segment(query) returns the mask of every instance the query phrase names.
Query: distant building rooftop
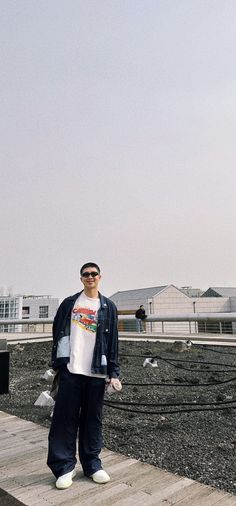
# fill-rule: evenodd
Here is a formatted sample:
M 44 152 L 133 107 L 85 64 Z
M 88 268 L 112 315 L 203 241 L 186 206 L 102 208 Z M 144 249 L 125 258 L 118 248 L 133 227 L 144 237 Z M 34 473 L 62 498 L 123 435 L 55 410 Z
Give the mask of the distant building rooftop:
M 52 298 L 52 296 L 50 295 L 33 295 L 29 294 L 31 295 L 23 295 L 23 298 L 33 299 L 44 298 Z
M 210 287 L 200 296 L 205 297 L 236 297 L 236 287 Z
M 186 287 L 181 287 L 180 289 L 182 292 L 190 297 L 199 297 L 203 294 L 203 290 L 202 290 L 199 288 L 193 288 L 190 286 L 184 286 Z
M 157 294 L 166 288 L 167 288 L 168 284 L 163 286 L 151 287 L 131 290 L 119 291 L 113 294 L 110 298 L 115 301 L 116 298 L 119 298 L 120 303 L 121 302 L 123 298 L 126 302 L 127 299 L 139 299 L 143 298 L 145 299 L 150 298 Z

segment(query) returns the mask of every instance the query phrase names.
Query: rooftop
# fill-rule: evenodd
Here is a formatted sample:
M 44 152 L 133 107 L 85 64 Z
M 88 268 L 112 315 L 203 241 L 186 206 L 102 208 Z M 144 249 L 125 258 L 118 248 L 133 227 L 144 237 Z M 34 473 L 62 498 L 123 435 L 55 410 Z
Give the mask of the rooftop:
M 113 294 L 110 298 L 114 301 L 117 297 L 122 302 L 122 298 L 126 300 L 128 299 L 126 298 L 133 299 L 150 298 L 152 297 L 166 288 L 167 288 L 168 285 L 163 285 L 165 286 L 160 286 L 144 288 L 131 290 L 119 291 Z
M 202 295 L 202 297 L 211 297 L 215 296 L 226 297 L 236 297 L 236 287 L 209 287 Z

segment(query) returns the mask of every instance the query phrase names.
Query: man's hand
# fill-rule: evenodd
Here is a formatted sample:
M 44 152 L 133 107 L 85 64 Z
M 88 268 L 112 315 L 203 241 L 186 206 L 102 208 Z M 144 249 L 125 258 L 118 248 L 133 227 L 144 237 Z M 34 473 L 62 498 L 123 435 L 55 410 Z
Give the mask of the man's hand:
M 122 390 L 122 385 L 119 379 L 117 378 L 110 378 L 110 380 L 108 380 L 108 384 L 110 384 L 114 389 L 115 390 L 119 391 Z

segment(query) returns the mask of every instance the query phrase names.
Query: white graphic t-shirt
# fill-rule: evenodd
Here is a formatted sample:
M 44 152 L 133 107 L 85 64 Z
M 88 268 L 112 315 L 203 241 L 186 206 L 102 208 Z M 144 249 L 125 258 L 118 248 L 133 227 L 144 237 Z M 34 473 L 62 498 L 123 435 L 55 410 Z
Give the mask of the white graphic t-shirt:
M 100 304 L 100 298 L 88 298 L 83 291 L 76 301 L 73 308 L 71 316 L 70 350 L 70 360 L 67 365 L 68 369 L 71 373 L 80 374 L 88 376 L 102 377 L 104 375 L 96 375 L 91 373 L 91 367 L 95 342 L 97 326 L 97 315 Z

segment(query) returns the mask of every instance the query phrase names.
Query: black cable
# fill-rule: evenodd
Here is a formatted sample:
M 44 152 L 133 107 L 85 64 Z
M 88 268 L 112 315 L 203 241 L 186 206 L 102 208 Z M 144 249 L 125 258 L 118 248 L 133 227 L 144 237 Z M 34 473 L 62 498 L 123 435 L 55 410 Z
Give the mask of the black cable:
M 215 365 L 221 365 L 227 367 L 236 367 L 236 365 L 232 364 L 222 364 L 219 362 L 206 362 L 202 360 L 186 360 L 182 358 L 177 358 L 169 357 L 165 358 L 160 355 L 151 355 L 153 354 L 147 355 L 134 355 L 129 354 L 125 355 L 119 354 L 120 357 L 125 356 L 123 357 L 142 358 L 148 358 L 174 362 L 182 362 L 186 364 L 194 364 Z M 220 351 L 214 350 L 216 353 L 220 353 Z M 235 356 L 236 356 L 236 354 L 231 354 Z M 162 352 L 165 353 L 169 353 L 167 352 Z
M 213 373 L 211 372 L 217 373 L 215 372 L 220 373 L 224 372 L 226 373 L 231 372 L 235 372 L 235 369 L 226 371 L 227 370 L 215 370 L 209 369 L 211 370 L 196 369 L 192 369 L 184 367 L 181 367 L 172 363 L 172 359 L 166 359 L 162 357 L 159 356 L 159 359 L 178 369 L 185 370 L 183 371 L 188 371 L 196 373 Z M 207 363 L 205 363 L 203 364 L 207 365 Z
M 216 365 L 229 367 L 235 367 L 236 369 L 236 365 L 234 366 L 234 364 L 224 364 L 216 362 L 209 362 L 193 360 L 186 360 L 170 358 L 168 359 L 164 359 L 160 356 L 152 357 L 153 358 L 157 358 L 161 360 L 171 360 L 172 362 L 176 362 L 193 363 L 197 364 L 212 365 Z
M 197 347 L 201 350 L 212 351 L 210 352 L 216 353 L 227 355 L 231 355 L 236 357 L 236 353 L 230 352 L 226 352 L 219 350 L 212 349 L 204 345 L 196 345 L 198 344 L 194 345 L 195 348 L 195 346 Z
M 107 407 L 114 409 L 131 413 L 141 414 L 150 415 L 161 415 L 185 413 L 197 412 L 197 411 L 201 412 L 208 411 L 218 411 L 222 410 L 229 409 L 227 406 L 225 407 L 203 408 L 199 409 L 200 408 L 193 409 L 195 408 L 189 409 L 178 410 L 166 411 L 155 411 L 157 412 L 152 411 L 132 410 L 109 404 L 105 400 L 104 403 Z M 236 406 L 231 406 L 230 409 L 236 409 Z
M 162 357 L 159 358 L 173 367 L 186 371 L 188 371 L 196 373 L 224 373 L 235 372 L 235 369 L 231 370 L 231 369 L 227 371 L 223 369 L 221 370 L 217 370 L 209 369 L 211 370 L 196 369 L 192 369 L 184 367 L 181 367 L 178 365 L 173 364 L 171 360 L 165 359 Z M 206 362 L 205 364 L 207 365 Z
M 217 381 L 214 383 L 196 383 L 198 384 L 191 383 L 182 383 L 184 384 L 178 383 L 136 383 L 122 382 L 123 387 L 124 386 L 138 386 L 143 387 L 150 386 L 154 386 L 167 387 L 165 386 L 172 387 L 192 387 L 211 386 L 216 386 L 222 384 L 228 383 L 236 380 L 236 377 L 234 377 L 229 379 L 221 381 Z
M 157 407 L 188 406 L 206 406 L 211 405 L 220 406 L 226 404 L 232 404 L 236 403 L 236 399 L 217 402 L 194 402 L 172 403 L 150 403 L 134 402 L 122 401 L 108 400 L 107 398 L 106 402 L 113 405 L 135 406 Z
M 199 364 L 210 365 L 216 365 L 228 367 L 235 367 L 236 369 L 236 364 L 235 366 L 232 364 L 224 364 L 216 362 L 211 362 L 192 360 L 188 360 L 173 358 L 165 358 L 159 355 L 152 355 L 148 356 L 144 355 L 122 355 L 124 356 L 128 356 L 136 358 L 146 358 L 157 359 L 161 360 L 166 361 L 169 363 L 174 362 L 193 363 Z

